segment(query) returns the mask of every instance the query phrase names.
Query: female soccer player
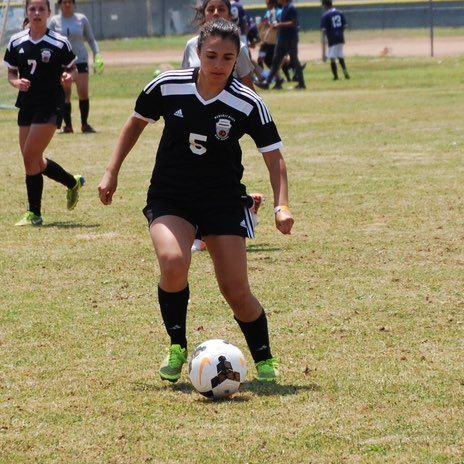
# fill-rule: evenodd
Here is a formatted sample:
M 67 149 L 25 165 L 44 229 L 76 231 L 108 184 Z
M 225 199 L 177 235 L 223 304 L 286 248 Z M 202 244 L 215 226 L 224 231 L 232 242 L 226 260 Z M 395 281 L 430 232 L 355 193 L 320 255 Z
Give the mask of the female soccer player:
M 148 84 L 141 93 L 135 105 L 135 112 L 125 124 L 114 152 L 98 188 L 101 201 L 106 205 L 111 204 L 117 185 L 119 171 L 124 160 L 149 122 L 164 118 L 165 126 L 158 148 L 155 164 L 144 210 L 160 269 L 158 296 L 163 320 L 171 342 L 169 353 L 159 371 L 161 378 L 173 382 L 180 378 L 182 367 L 187 359 L 186 319 L 189 296 L 188 274 L 191 261 L 191 246 L 197 226 L 202 234 L 213 262 L 220 290 L 230 306 L 247 342 L 258 371 L 257 379 L 264 381 L 274 381 L 278 374 L 278 364 L 271 353 L 266 315 L 260 303 L 251 292 L 248 279 L 245 237 L 253 237 L 253 225 L 246 204 L 246 188 L 241 182 L 243 170 L 239 140 L 246 132 L 253 138 L 267 166 L 274 195 L 276 228 L 283 234 L 290 234 L 294 220 L 288 208 L 288 192 L 286 168 L 280 149 L 282 144 L 274 123 L 263 100 L 231 75 L 240 49 L 239 31 L 233 23 L 221 19 L 205 24 L 200 31 L 198 42 L 200 68 L 165 72 Z
M 75 0 L 57 0 L 61 10 L 60 14 L 52 17 L 49 24 L 50 29 L 64 35 L 69 39 L 73 51 L 77 57 L 77 73 L 75 80 L 79 101 L 79 106 L 81 118 L 81 131 L 84 133 L 93 133 L 96 131 L 88 124 L 89 106 L 89 73 L 88 54 L 85 44 L 85 39 L 91 47 L 93 55 L 95 72 L 99 74 L 103 72 L 104 66 L 100 52 L 89 22 L 86 16 L 80 13 L 75 13 Z M 72 81 L 64 85 L 66 99 L 63 116 L 65 125 L 61 133 L 73 133 L 71 113 L 71 103 Z
M 19 133 L 19 143 L 23 158 L 26 174 L 26 183 L 29 208 L 17 225 L 40 225 L 44 222 L 41 213 L 41 203 L 43 188 L 43 174 L 67 187 L 67 208 L 72 211 L 77 203 L 80 189 L 86 181 L 82 175 L 73 176 L 55 162 L 44 157 L 44 153 L 61 121 L 61 114 L 64 101 L 62 82 L 69 82 L 76 58 L 67 39 L 47 28 L 47 19 L 50 15 L 50 5 L 48 0 L 26 0 L 26 10 L 30 27 L 12 36 L 6 50 L 4 60 L 8 67 L 8 82 L 19 91 L 16 104 L 19 109 L 18 117 Z

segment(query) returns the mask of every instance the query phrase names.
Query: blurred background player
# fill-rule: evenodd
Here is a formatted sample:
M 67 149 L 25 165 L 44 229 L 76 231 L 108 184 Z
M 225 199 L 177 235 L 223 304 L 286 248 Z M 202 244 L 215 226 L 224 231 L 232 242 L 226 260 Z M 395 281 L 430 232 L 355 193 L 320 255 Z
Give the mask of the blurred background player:
M 321 29 L 327 38 L 328 44 L 328 56 L 334 80 L 338 80 L 337 62 L 335 61 L 338 59 L 346 80 L 350 78 L 346 65 L 344 57 L 344 45 L 345 41 L 344 36 L 344 31 L 347 25 L 345 17 L 343 13 L 333 7 L 332 0 L 322 0 L 322 4 L 325 11 L 321 20 Z
M 247 44 L 247 37 L 249 26 L 247 15 L 245 9 L 239 0 L 231 0 L 231 11 L 232 21 L 236 24 L 240 31 L 240 38 L 241 42 Z
M 210 21 L 222 18 L 232 22 L 232 7 L 229 0 L 203 0 L 203 3 L 197 9 L 194 21 L 200 26 Z M 234 76 L 240 80 L 245 85 L 254 91 L 253 80 L 254 65 L 251 60 L 249 51 L 245 42 L 241 41 L 239 54 L 234 71 Z M 200 62 L 197 50 L 198 36 L 195 36 L 187 42 L 184 52 L 182 63 L 182 68 L 199 67 Z
M 281 10 L 276 0 L 267 0 L 266 3 L 267 9 L 259 26 L 261 42 L 260 48 L 258 54 L 258 65 L 264 70 L 266 65 L 269 70 L 272 68 L 272 62 L 277 41 L 277 36 L 278 30 L 271 26 L 278 23 L 280 19 Z M 282 84 L 284 81 L 281 77 L 279 71 L 276 71 L 274 89 L 282 89 Z M 282 69 L 286 75 L 287 81 L 291 80 L 288 70 L 289 66 L 288 59 L 283 58 Z M 263 71 L 264 79 L 268 76 L 269 72 Z
M 256 84 L 259 88 L 268 89 L 270 84 L 280 67 L 286 55 L 289 55 L 292 66 L 295 71 L 295 77 L 298 83 L 295 89 L 305 89 L 306 87 L 303 72 L 303 68 L 298 57 L 298 45 L 299 37 L 298 14 L 296 8 L 291 0 L 281 0 L 280 3 L 282 5 L 281 20 L 277 23 L 270 26 L 278 30 L 277 41 L 275 51 L 273 58 L 271 70 L 265 82 Z
M 67 207 L 70 211 L 76 206 L 79 196 L 79 191 L 85 182 L 84 176 L 74 176 L 66 171 L 57 163 L 44 157 L 44 153 L 61 121 L 62 108 L 64 103 L 63 83 L 71 80 L 70 73 L 73 69 L 76 58 L 66 37 L 49 30 L 47 26 L 47 20 L 50 15 L 50 4 L 48 0 L 26 0 L 26 11 L 29 27 L 11 37 L 6 50 L 4 60 L 8 68 L 8 82 L 19 91 L 16 103 L 18 108 L 19 144 L 23 159 L 26 176 L 25 180 L 28 200 L 28 210 L 15 225 L 20 226 L 39 226 L 43 224 L 43 218 L 41 214 L 41 205 L 43 189 L 43 175 L 67 187 Z
M 89 44 L 93 54 L 94 66 L 95 73 L 100 74 L 104 71 L 103 61 L 91 27 L 87 17 L 83 14 L 75 12 L 75 0 L 57 0 L 60 7 L 60 13 L 52 17 L 49 24 L 49 28 L 67 37 L 71 44 L 73 51 L 77 57 L 77 73 L 74 80 L 76 85 L 79 101 L 79 106 L 81 118 L 81 131 L 84 133 L 93 133 L 96 131 L 88 124 L 89 108 L 89 75 L 88 52 L 85 46 L 85 40 Z M 71 104 L 72 82 L 65 84 L 64 88 L 65 92 L 65 103 L 63 117 L 65 123 L 62 133 L 73 133 L 73 128 L 71 115 L 72 111 Z

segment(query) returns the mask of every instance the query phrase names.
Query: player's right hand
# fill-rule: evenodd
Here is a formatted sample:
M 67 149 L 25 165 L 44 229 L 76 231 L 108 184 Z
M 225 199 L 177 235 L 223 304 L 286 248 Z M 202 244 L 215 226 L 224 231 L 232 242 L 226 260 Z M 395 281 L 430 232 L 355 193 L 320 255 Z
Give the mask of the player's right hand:
M 16 80 L 16 88 L 21 91 L 23 92 L 27 92 L 29 89 L 31 85 L 31 83 L 28 79 L 22 78 Z
M 117 176 L 115 176 L 109 172 L 106 172 L 103 177 L 98 187 L 98 191 L 100 200 L 104 205 L 111 205 L 113 196 L 117 188 L 118 181 Z

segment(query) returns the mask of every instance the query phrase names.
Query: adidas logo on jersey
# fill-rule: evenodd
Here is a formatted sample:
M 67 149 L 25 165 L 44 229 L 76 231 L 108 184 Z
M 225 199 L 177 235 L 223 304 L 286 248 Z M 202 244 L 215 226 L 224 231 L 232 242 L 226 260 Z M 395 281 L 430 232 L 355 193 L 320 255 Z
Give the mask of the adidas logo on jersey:
M 24 54 L 25 53 L 23 48 L 21 48 L 18 53 L 20 54 Z
M 183 116 L 182 109 L 177 110 L 174 114 L 174 116 L 176 116 L 182 118 L 183 118 Z

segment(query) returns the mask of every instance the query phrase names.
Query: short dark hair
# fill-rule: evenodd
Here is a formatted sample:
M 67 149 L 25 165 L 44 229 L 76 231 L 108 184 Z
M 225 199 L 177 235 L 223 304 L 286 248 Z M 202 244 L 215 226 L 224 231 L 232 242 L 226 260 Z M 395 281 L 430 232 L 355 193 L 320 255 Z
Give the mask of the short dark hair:
M 327 8 L 331 8 L 333 4 L 332 1 L 333 0 L 322 0 L 322 5 Z
M 57 4 L 58 3 L 60 5 L 61 5 L 63 0 L 58 0 Z M 72 3 L 75 4 L 75 0 L 72 0 Z
M 199 32 L 197 48 L 200 52 L 203 45 L 208 38 L 218 36 L 224 39 L 228 39 L 232 41 L 236 47 L 237 51 L 237 56 L 239 52 L 241 44 L 240 43 L 240 32 L 237 26 L 233 22 L 229 21 L 219 18 L 219 19 L 206 23 L 202 26 Z
M 197 25 L 201 25 L 204 23 L 205 17 L 205 11 L 208 5 L 211 0 L 203 0 L 201 4 L 197 7 L 194 9 L 196 10 L 194 20 L 193 18 L 193 23 L 196 23 Z M 229 13 L 229 15 L 231 15 L 232 9 L 230 0 L 221 0 L 227 8 Z

